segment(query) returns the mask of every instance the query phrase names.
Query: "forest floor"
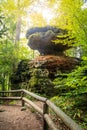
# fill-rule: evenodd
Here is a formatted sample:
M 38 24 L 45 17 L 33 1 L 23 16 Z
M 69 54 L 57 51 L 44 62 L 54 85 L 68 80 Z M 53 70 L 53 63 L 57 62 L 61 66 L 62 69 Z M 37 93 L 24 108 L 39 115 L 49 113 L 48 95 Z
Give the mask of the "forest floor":
M 39 113 L 34 112 L 33 109 L 29 110 L 31 109 L 22 110 L 22 108 L 19 104 L 17 105 L 0 105 L 0 130 L 42 130 L 43 122 L 42 118 L 39 114 Z
M 43 121 L 42 116 L 38 113 L 33 110 L 35 109 L 30 108 L 29 110 L 28 108 L 23 110 L 23 106 L 22 108 L 20 103 L 15 103 L 17 104 L 8 104 L 0 105 L 0 130 L 43 130 Z M 58 123 L 57 121 L 57 125 L 59 129 L 60 130 L 69 130 L 66 126 L 62 124 L 62 128 Z M 43 107 L 43 104 L 40 102 L 36 102 L 36 103 L 38 106 Z

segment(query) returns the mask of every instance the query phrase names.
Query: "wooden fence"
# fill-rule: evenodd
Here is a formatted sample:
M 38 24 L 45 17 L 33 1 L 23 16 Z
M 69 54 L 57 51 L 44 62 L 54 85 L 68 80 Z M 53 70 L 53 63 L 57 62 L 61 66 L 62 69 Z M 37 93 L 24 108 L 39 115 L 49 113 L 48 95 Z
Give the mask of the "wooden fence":
M 46 98 L 39 96 L 35 94 L 24 89 L 19 89 L 21 90 L 15 90 L 5 91 L 1 91 L 0 94 L 0 100 L 21 100 L 22 102 L 22 106 L 26 105 L 24 104 L 26 103 L 30 105 L 38 112 L 43 116 L 43 130 L 48 130 L 50 128 L 52 130 L 59 130 L 49 115 L 49 111 L 48 110 L 49 108 L 53 110 L 55 113 L 64 123 L 70 130 L 83 130 L 83 128 L 76 123 L 68 116 L 58 107 L 56 105 Z M 43 109 L 42 109 L 37 105 L 33 102 L 27 98 L 25 97 L 30 96 L 42 102 L 43 102 L 44 106 L 43 104 Z M 15 93 L 17 94 L 18 92 L 20 96 L 19 97 L 17 96 L 18 97 L 13 96 L 15 97 L 11 97 L 11 93 L 12 94 Z

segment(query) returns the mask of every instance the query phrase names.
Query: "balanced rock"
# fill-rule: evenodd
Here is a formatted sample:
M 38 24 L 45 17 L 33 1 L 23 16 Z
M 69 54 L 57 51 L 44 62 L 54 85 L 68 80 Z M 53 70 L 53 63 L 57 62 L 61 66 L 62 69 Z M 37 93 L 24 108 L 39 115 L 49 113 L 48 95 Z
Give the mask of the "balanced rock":
M 16 71 L 12 74 L 11 78 L 11 82 L 13 87 L 13 90 L 17 85 L 17 87 L 22 88 L 28 89 L 30 91 L 36 92 L 43 93 L 47 95 L 51 95 L 54 94 L 51 92 L 55 91 L 53 81 L 56 77 L 60 75 L 60 73 L 68 73 L 72 71 L 75 67 L 75 66 L 79 64 L 79 60 L 75 58 L 66 56 L 64 52 L 68 49 L 71 48 L 74 43 L 74 39 L 72 36 L 68 35 L 68 31 L 60 29 L 61 28 L 56 27 L 46 26 L 46 27 L 39 28 L 41 27 L 36 27 L 32 28 L 27 31 L 26 36 L 29 41 L 28 42 L 29 47 L 34 50 L 38 50 L 40 52 L 40 56 L 39 56 L 32 60 L 22 60 L 19 64 Z
M 73 43 L 72 40 L 74 38 L 69 38 L 69 36 L 65 34 L 69 33 L 65 30 L 63 30 L 57 27 L 47 26 L 45 27 L 41 27 L 43 28 L 38 27 L 32 28 L 29 29 L 26 34 L 26 38 L 29 39 L 28 44 L 30 48 L 34 50 L 38 50 L 39 51 L 41 55 L 63 55 L 63 52 L 71 47 Z M 70 46 L 67 42 L 65 45 L 65 39 L 67 39 L 67 41 L 71 41 L 71 42 Z M 54 41 L 57 40 L 58 43 L 56 45 Z M 63 35 L 64 35 L 64 37 L 60 37 Z M 59 38 L 58 35 L 60 35 L 60 36 Z M 62 43 L 60 42 L 63 41 Z

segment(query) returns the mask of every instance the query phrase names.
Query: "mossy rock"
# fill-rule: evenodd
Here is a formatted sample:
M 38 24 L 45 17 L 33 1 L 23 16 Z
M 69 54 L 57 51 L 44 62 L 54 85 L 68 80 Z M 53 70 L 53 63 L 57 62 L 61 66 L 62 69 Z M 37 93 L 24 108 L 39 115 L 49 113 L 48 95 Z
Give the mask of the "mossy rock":
M 34 91 L 32 92 L 37 92 L 43 94 L 43 93 L 47 95 L 52 95 L 52 93 L 54 90 L 54 85 L 50 79 L 48 78 L 38 78 L 34 76 L 29 80 L 29 90 Z
M 36 67 L 33 71 L 32 76 L 39 77 L 37 78 L 41 77 L 39 78 L 45 77 L 45 78 L 49 76 L 49 71 L 46 69 L 37 68 L 36 70 Z
M 29 80 L 29 83 L 30 87 L 35 87 L 38 83 L 38 78 L 34 76 L 30 78 L 32 79 Z

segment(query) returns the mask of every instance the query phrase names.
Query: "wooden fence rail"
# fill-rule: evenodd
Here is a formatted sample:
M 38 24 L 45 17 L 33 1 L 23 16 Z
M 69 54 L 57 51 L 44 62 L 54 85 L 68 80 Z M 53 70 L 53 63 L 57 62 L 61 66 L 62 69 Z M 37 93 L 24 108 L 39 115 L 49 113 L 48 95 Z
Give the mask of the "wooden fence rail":
M 15 90 L 5 91 L 1 91 L 0 94 L 0 100 L 10 100 L 8 99 L 13 100 L 21 100 L 22 102 L 22 106 L 26 105 L 24 104 L 26 103 L 30 105 L 38 112 L 43 116 L 43 130 L 48 130 L 49 127 L 51 130 L 59 130 L 49 115 L 49 108 L 53 110 L 58 117 L 60 117 L 60 118 L 64 123 L 70 130 L 84 130 L 83 128 L 76 123 L 68 116 L 58 107 L 56 105 L 46 98 L 39 96 L 35 94 L 24 89 L 19 89 L 21 90 Z M 26 95 L 30 96 L 42 102 L 43 102 L 44 106 L 43 104 L 43 109 L 42 109 L 33 102 L 27 98 L 26 99 Z M 7 95 L 7 98 L 5 94 L 9 94 L 10 93 L 20 93 L 20 97 L 12 97 L 8 96 Z

